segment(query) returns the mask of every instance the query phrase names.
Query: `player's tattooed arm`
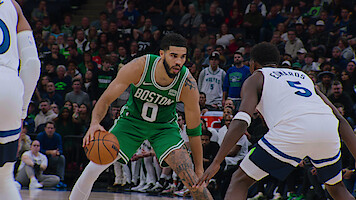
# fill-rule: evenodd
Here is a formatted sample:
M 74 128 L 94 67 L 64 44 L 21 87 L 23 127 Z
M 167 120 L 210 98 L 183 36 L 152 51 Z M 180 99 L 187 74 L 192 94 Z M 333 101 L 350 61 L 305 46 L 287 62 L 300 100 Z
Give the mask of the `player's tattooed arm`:
M 167 158 L 165 160 L 181 179 L 184 184 L 188 187 L 194 199 L 201 199 L 208 200 L 213 199 L 206 187 L 198 188 L 200 189 L 192 188 L 192 187 L 197 181 L 198 177 L 197 176 L 194 172 L 194 168 L 191 159 L 187 153 L 187 149 L 183 147 L 183 148 L 176 150 L 171 152 Z
M 185 87 L 187 87 L 191 90 L 195 90 L 199 87 L 197 87 L 197 83 L 193 76 L 189 73 L 187 78 L 186 79 L 185 83 Z

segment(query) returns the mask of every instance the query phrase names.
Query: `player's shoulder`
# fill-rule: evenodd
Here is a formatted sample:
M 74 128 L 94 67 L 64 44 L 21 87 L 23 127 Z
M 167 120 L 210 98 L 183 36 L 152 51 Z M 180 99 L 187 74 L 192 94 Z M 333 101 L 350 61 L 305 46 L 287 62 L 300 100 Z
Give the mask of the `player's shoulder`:
M 11 1 L 15 8 L 17 12 L 18 13 L 22 13 L 21 7 L 20 6 L 15 0 L 11 0 Z

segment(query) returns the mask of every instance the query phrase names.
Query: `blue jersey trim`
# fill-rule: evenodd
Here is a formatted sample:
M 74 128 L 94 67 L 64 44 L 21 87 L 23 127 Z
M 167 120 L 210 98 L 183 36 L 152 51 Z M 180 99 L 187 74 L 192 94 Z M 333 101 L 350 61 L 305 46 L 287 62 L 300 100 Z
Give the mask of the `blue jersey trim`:
M 324 159 L 316 160 L 310 159 L 313 163 L 318 164 L 320 164 L 325 162 L 329 162 L 334 160 L 338 158 L 339 158 L 339 157 L 341 153 L 341 151 L 339 151 L 338 154 L 333 157 Z
M 274 152 L 284 158 L 292 160 L 298 162 L 296 163 L 300 163 L 302 159 L 296 157 L 290 156 L 284 153 L 279 150 L 274 146 L 267 141 L 264 137 L 261 138 L 262 142 L 263 142 Z
M 18 134 L 20 131 L 21 133 L 21 128 L 18 128 L 18 129 L 6 131 L 0 131 L 0 137 L 6 137 Z

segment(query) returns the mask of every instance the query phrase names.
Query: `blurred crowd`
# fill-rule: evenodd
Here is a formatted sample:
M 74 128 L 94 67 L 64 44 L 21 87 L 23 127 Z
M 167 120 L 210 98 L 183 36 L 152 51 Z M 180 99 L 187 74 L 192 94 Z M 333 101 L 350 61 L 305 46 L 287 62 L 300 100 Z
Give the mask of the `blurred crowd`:
M 134 59 L 145 54 L 158 54 L 161 37 L 172 32 L 179 33 L 186 37 L 189 45 L 186 65 L 197 82 L 200 93 L 201 116 L 207 116 L 216 112 L 221 113 L 222 119 L 216 127 L 202 119 L 203 131 L 204 163 L 207 167 L 216 154 L 233 116 L 238 109 L 240 101 L 240 92 L 243 82 L 251 75 L 249 69 L 249 57 L 251 48 L 259 42 L 266 41 L 276 45 L 280 52 L 281 60 L 280 67 L 289 68 L 304 71 L 347 119 L 352 127 L 356 129 L 356 88 L 355 52 L 356 46 L 356 1 L 326 0 L 253 0 L 248 1 L 226 0 L 108 0 L 104 2 L 105 7 L 94 21 L 84 16 L 79 25 L 72 24 L 73 9 L 80 9 L 85 0 L 70 1 L 66 0 L 22 0 L 18 1 L 32 27 L 42 66 L 41 76 L 29 107 L 20 141 L 22 152 L 30 149 L 32 140 L 42 141 L 40 152 L 47 156 L 50 170 L 60 178 L 60 187 L 65 187 L 65 173 L 81 171 L 87 162 L 81 147 L 81 139 L 89 127 L 92 108 L 119 71 L 122 66 Z M 169 189 L 170 194 L 188 195 L 170 169 L 162 169 L 158 166 L 149 144 L 145 144 L 132 159 L 129 166 L 114 165 L 116 180 L 110 190 L 117 190 L 130 188 L 139 191 L 162 192 Z M 250 196 L 257 198 L 304 198 L 311 190 L 315 192 L 315 198 L 325 199 L 323 186 L 316 181 L 308 182 L 309 178 L 317 175 L 310 172 L 313 168 L 306 159 L 298 171 L 287 180 L 296 180 L 291 183 L 281 183 L 269 177 L 267 186 L 263 183 L 251 189 Z M 253 123 L 246 134 L 231 151 L 217 176 L 208 186 L 216 198 L 223 197 L 229 183 L 229 179 L 248 150 L 268 130 L 256 111 Z M 354 174 L 355 162 L 343 144 L 342 150 L 345 182 L 352 193 L 356 178 Z M 111 127 L 129 96 L 129 87 L 111 106 L 102 124 L 107 130 Z M 184 135 L 184 115 L 180 115 L 182 135 Z M 178 105 L 176 110 L 180 113 L 184 113 L 182 106 Z

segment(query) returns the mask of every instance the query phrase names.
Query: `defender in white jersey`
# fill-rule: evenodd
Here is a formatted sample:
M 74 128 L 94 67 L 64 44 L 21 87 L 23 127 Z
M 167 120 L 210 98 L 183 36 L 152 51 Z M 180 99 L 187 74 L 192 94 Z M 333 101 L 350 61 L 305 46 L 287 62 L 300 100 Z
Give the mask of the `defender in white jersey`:
M 253 112 L 257 109 L 265 119 L 269 131 L 248 154 L 241 163 L 239 168 L 234 174 L 228 190 L 225 199 L 246 199 L 248 189 L 251 185 L 269 174 L 283 181 L 305 157 L 309 157 L 317 170 L 319 180 L 324 183 L 333 198 L 342 200 L 354 199 L 342 183 L 340 143 L 339 133 L 355 158 L 356 152 L 356 137 L 347 122 L 321 92 L 315 89 L 312 81 L 304 72 L 277 67 L 279 62 L 279 51 L 274 45 L 264 42 L 257 45 L 252 49 L 250 65 L 251 73 L 256 69 L 258 69 L 252 76 L 247 79 L 242 88 L 242 102 L 238 112 L 230 126 L 219 151 L 213 162 L 200 179 L 195 187 L 199 187 L 204 181 L 208 180 L 218 171 L 220 163 L 239 139 L 243 135 L 250 123 Z
M 0 193 L 1 199 L 21 199 L 14 182 L 13 173 L 14 164 L 16 159 L 18 140 L 21 128 L 22 120 L 27 116 L 27 109 L 39 76 L 40 70 L 40 62 L 38 58 L 36 46 L 31 29 L 21 10 L 20 6 L 13 0 L 0 0 Z M 20 72 L 17 71 L 20 63 Z

